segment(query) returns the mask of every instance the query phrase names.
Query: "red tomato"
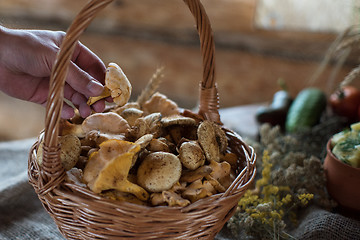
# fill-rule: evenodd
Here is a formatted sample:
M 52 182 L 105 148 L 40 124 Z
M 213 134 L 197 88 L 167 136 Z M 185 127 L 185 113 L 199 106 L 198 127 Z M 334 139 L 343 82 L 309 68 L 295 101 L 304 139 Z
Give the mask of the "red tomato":
M 347 117 L 350 120 L 358 120 L 358 109 L 360 105 L 360 90 L 352 86 L 344 86 L 342 89 L 338 90 L 331 95 L 329 100 L 332 108 L 334 112 L 335 113 L 341 116 Z

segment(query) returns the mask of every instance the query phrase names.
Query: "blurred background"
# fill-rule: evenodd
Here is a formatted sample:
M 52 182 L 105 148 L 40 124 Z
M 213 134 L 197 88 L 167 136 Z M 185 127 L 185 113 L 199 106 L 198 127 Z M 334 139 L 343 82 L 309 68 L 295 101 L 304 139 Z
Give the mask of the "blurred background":
M 349 26 L 358 23 L 359 7 L 359 0 L 236 0 L 202 0 L 213 27 L 216 50 L 216 76 L 220 97 L 220 104 L 222 108 L 269 102 L 272 98 L 275 91 L 279 90 L 278 79 L 283 78 L 293 96 L 303 88 L 312 85 L 330 92 L 358 62 L 357 55 L 350 56 L 334 76 L 334 64 L 329 64 L 317 79 L 310 81 L 324 58 L 326 52 L 337 36 Z M 193 108 L 197 105 L 198 95 L 198 84 L 201 78 L 201 59 L 198 39 L 192 16 L 183 2 L 178 0 L 115 0 L 106 9 L 102 11 L 83 35 L 81 41 L 102 58 L 105 63 L 114 62 L 120 65 L 133 85 L 133 99 L 137 97 L 157 68 L 164 66 L 165 77 L 159 90 L 175 101 L 182 107 Z M 87 0 L 0 0 L 0 23 L 11 28 L 47 29 L 65 31 Z M 0 140 L 4 141 L 37 136 L 44 126 L 45 111 L 43 107 L 30 103 L 11 98 L 0 92 Z M 330 78 L 334 80 L 332 84 Z

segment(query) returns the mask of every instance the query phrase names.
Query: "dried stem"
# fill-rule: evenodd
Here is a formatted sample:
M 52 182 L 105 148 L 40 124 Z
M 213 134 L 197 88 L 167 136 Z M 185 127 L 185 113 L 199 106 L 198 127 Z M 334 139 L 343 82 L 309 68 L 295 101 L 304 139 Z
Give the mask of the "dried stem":
M 354 35 L 356 36 L 349 37 L 349 38 L 342 41 L 336 48 L 334 52 L 334 54 L 336 54 L 345 49 L 356 47 L 360 42 L 360 35 Z
M 313 86 L 325 69 L 326 67 L 334 56 L 336 50 L 339 45 L 346 37 L 351 32 L 352 28 L 350 27 L 344 31 L 340 34 L 338 36 L 331 45 L 327 51 L 324 57 L 324 58 L 315 72 L 310 78 L 307 84 L 309 86 Z
M 164 75 L 163 74 L 164 67 L 161 67 L 157 68 L 154 74 L 153 74 L 144 90 L 143 90 L 137 99 L 137 101 L 141 107 L 155 92 L 156 92 L 159 87 L 159 86 Z
M 340 88 L 344 86 L 348 85 L 356 78 L 360 76 L 360 64 L 359 66 L 353 69 L 352 70 L 344 79 L 340 84 Z
M 331 72 L 331 74 L 328 80 L 327 85 L 326 93 L 329 94 L 334 90 L 335 80 L 338 78 L 336 78 L 341 68 L 344 64 L 346 60 L 350 54 L 351 50 L 351 48 L 348 48 L 343 50 L 343 53 L 339 58 L 335 66 Z

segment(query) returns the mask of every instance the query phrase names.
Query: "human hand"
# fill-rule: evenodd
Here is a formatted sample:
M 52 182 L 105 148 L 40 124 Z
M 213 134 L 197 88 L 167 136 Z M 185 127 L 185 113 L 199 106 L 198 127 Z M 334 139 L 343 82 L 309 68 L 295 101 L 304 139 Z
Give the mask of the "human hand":
M 45 106 L 47 102 L 51 70 L 53 66 L 56 56 L 65 33 L 57 31 L 33 30 L 18 30 L 8 29 L 0 26 L 0 90 L 13 97 L 40 104 Z M 78 43 L 76 47 L 70 63 L 69 70 L 64 89 L 64 98 L 68 99 L 79 110 L 81 117 L 87 117 L 93 110 L 97 112 L 101 112 L 105 109 L 105 104 L 104 100 L 98 101 L 90 107 L 86 104 L 88 97 L 100 95 L 104 88 L 103 86 L 106 68 L 103 62 L 92 52 L 82 44 Z M 64 102 L 61 117 L 69 120 L 74 114 L 74 109 Z

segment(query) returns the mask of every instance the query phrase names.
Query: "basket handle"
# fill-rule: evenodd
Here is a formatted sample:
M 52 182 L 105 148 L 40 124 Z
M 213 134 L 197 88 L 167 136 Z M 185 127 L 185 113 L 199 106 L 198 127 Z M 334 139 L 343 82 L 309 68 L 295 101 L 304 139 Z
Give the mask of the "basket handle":
M 44 140 L 43 163 L 40 173 L 42 180 L 40 183 L 41 194 L 45 194 L 57 186 L 63 180 L 65 173 L 60 161 L 60 148 L 58 144 L 59 124 L 64 98 L 63 91 L 70 61 L 77 43 L 81 35 L 98 13 L 114 0 L 91 0 L 85 5 L 72 22 L 62 43 L 53 67 L 50 80 L 50 86 L 48 98 L 48 102 L 46 107 L 45 126 Z M 200 84 L 200 97 L 199 114 L 205 119 L 220 123 L 220 117 L 218 112 L 219 106 L 219 102 L 217 90 L 215 82 L 215 72 L 214 41 L 210 22 L 204 8 L 199 0 L 183 0 L 190 10 L 195 19 L 200 40 L 201 52 L 203 60 L 203 78 Z

